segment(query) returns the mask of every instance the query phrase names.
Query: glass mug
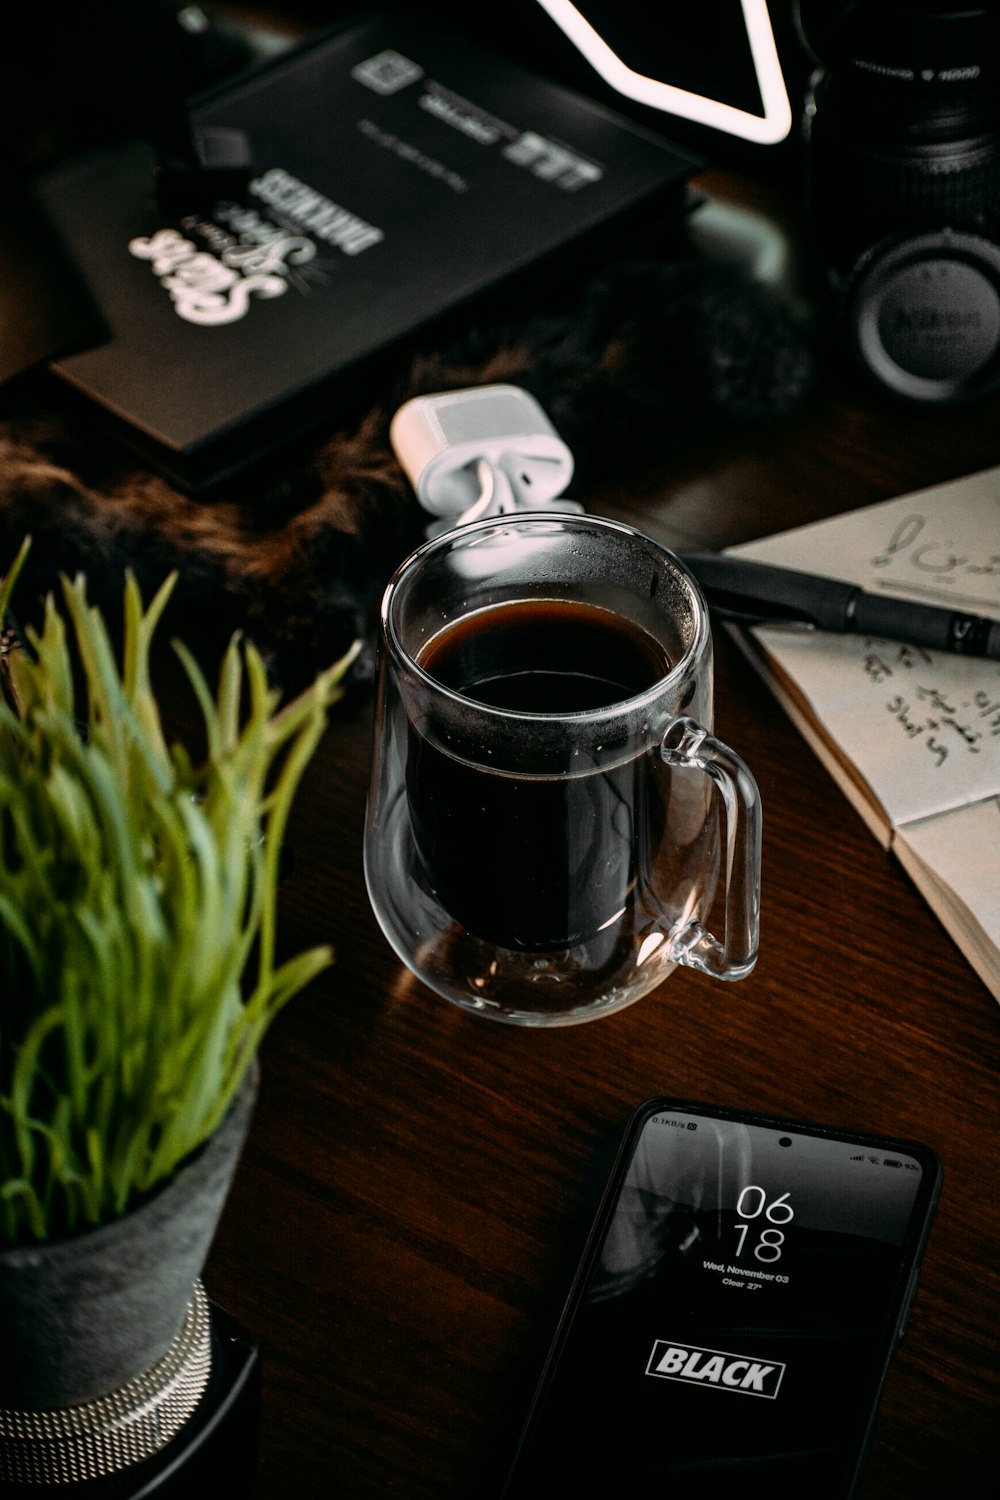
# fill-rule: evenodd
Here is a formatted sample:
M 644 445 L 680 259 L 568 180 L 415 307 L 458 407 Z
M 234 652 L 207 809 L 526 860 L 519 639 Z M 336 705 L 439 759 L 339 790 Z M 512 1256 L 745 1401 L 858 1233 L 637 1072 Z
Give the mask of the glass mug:
M 573 1024 L 613 1012 L 645 995 L 680 963 L 726 980 L 745 977 L 757 959 L 761 810 L 756 783 L 742 760 L 712 735 L 712 647 L 707 609 L 698 586 L 677 558 L 628 525 L 588 516 L 523 513 L 464 525 L 421 546 L 398 569 L 383 594 L 372 776 L 366 819 L 365 876 L 373 911 L 396 954 L 432 991 L 466 1009 L 507 1023 L 534 1026 Z M 707 926 L 722 868 L 725 874 L 721 940 Z

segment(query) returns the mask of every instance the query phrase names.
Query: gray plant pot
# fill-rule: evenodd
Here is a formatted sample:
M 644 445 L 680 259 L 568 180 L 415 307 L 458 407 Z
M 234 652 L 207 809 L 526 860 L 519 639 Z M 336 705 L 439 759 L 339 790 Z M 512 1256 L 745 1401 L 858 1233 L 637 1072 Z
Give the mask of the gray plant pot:
M 121 1219 L 64 1240 L 0 1251 L 0 1407 L 23 1411 L 55 1409 L 79 1405 L 118 1389 L 157 1363 L 178 1335 L 207 1255 L 242 1149 L 256 1097 L 257 1071 L 253 1071 L 220 1129 L 163 1189 Z

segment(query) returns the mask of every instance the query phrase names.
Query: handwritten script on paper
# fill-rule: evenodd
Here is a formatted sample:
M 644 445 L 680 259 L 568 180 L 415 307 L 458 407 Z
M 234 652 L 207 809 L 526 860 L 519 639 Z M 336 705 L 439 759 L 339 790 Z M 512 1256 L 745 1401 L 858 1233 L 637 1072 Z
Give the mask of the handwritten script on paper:
M 871 638 L 817 634 L 797 635 L 761 628 L 759 640 L 809 700 L 817 718 L 865 776 L 895 826 L 1000 794 L 1000 663 Z M 732 549 L 736 554 L 858 583 L 867 589 L 944 607 L 1000 618 L 1000 468 Z
M 951 755 L 978 755 L 988 748 L 990 739 L 1000 738 L 1000 683 L 994 699 L 985 687 L 976 688 L 968 700 L 933 684 L 935 666 L 932 654 L 921 649 L 866 639 L 863 669 L 870 682 L 887 688 L 886 710 L 910 741 L 920 741 L 940 768 Z
M 871 569 L 881 575 L 866 581 L 866 586 L 952 608 L 978 608 L 1000 599 L 1000 536 L 974 539 L 973 547 L 967 551 L 956 545 L 948 534 L 954 528 L 937 517 L 929 517 L 920 509 L 913 509 L 894 522 L 887 544 L 875 552 L 870 561 Z M 976 553 L 975 541 L 985 542 L 985 551 Z M 999 508 L 995 517 L 1000 525 Z

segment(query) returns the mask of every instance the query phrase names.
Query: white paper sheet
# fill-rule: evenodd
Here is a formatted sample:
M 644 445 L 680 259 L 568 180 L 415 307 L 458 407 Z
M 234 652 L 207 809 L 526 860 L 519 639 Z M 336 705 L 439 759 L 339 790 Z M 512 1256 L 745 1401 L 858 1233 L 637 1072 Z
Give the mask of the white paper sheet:
M 754 629 L 761 652 L 752 653 L 788 712 L 878 838 L 891 848 L 990 991 L 1000 1000 L 1000 663 L 866 637 Z M 1000 619 L 1000 472 L 998 468 L 731 549 L 734 554 L 860 584 L 866 589 Z
M 1000 791 L 1000 664 L 866 637 L 760 630 L 754 631 L 763 646 L 796 683 L 824 727 L 868 781 L 894 827 L 977 802 Z M 731 549 L 734 554 L 861 584 L 865 589 L 1000 618 L 1000 468 Z

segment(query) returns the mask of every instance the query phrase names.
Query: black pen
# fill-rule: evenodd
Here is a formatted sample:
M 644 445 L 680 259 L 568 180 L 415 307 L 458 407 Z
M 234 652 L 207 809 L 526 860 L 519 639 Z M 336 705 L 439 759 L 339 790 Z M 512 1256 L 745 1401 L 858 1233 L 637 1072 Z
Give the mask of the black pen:
M 723 618 L 744 624 L 813 629 L 838 633 L 864 634 L 964 655 L 1000 660 L 1000 621 L 952 610 L 871 593 L 854 584 L 725 554 L 681 553 L 680 557 L 701 586 L 711 610 Z

